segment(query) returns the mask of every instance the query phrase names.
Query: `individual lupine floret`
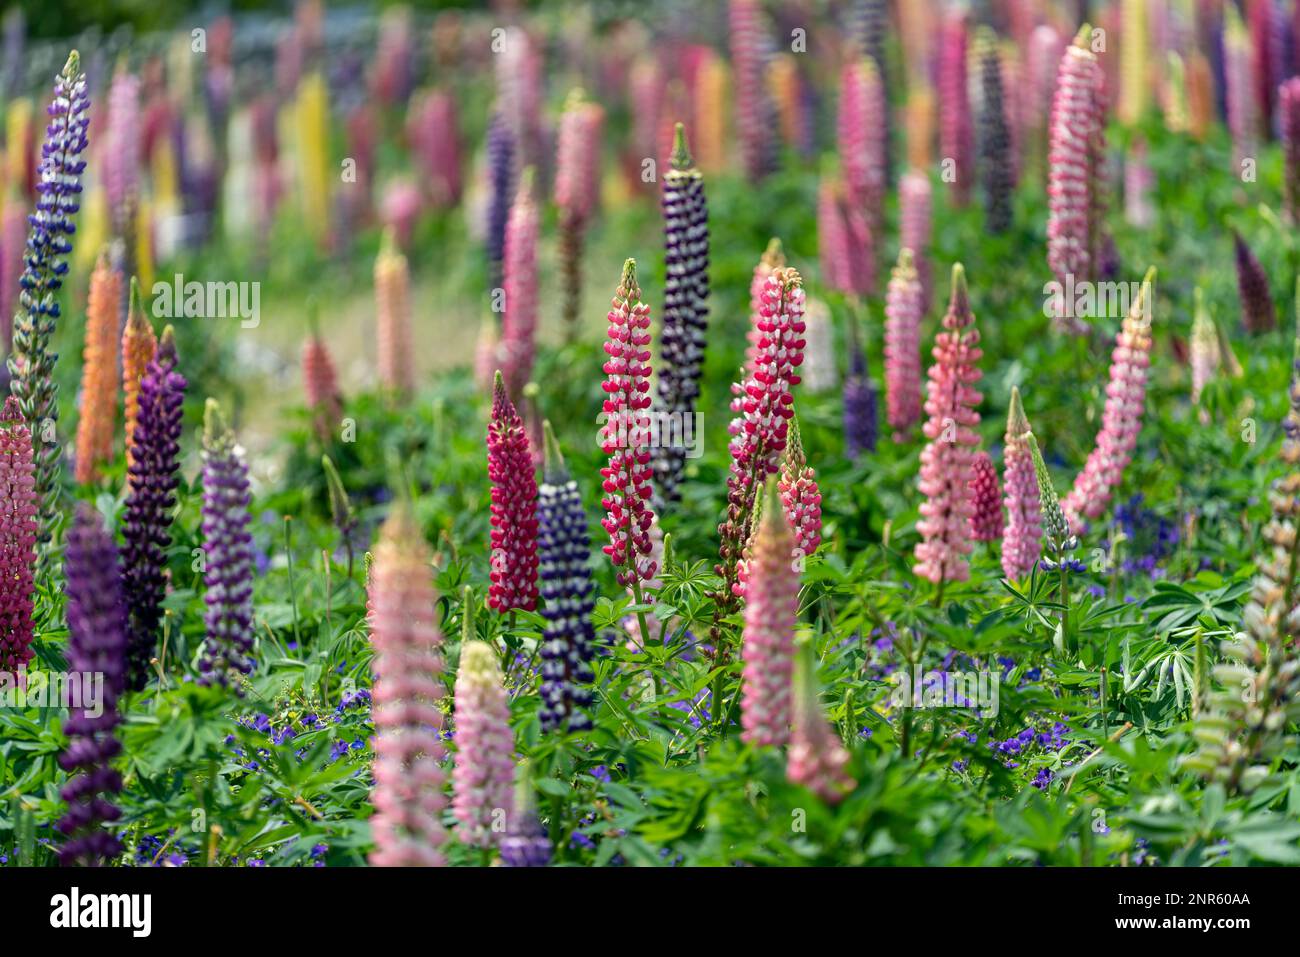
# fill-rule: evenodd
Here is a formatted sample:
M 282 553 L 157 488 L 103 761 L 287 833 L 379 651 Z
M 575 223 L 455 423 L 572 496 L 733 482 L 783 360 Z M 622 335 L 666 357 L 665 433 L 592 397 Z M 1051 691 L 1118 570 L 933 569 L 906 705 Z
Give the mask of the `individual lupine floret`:
M 1003 452 L 1003 487 L 1007 518 L 1002 538 L 1002 568 L 1008 579 L 1019 580 L 1030 574 L 1041 556 L 1042 529 L 1040 500 L 1033 459 L 1026 435 L 1030 430 L 1030 425 L 1025 415 L 1018 388 L 1012 387 Z
M 128 686 L 135 691 L 144 687 L 159 636 L 167 576 L 167 550 L 171 543 L 170 529 L 179 477 L 179 459 L 185 379 L 176 369 L 178 362 L 173 329 L 167 326 L 140 385 L 139 410 L 135 430 L 135 456 L 128 470 L 124 536 L 125 540 L 123 585 L 129 613 L 127 657 Z
M 65 561 L 68 636 L 68 671 L 103 677 L 99 700 L 91 707 L 74 708 L 62 726 L 70 741 L 60 758 L 60 765 L 71 777 L 59 794 L 69 807 L 56 828 L 67 838 L 58 851 L 61 866 L 96 866 L 108 863 L 123 850 L 117 836 L 103 826 L 119 820 L 120 810 L 111 802 L 122 789 L 122 778 L 110 763 L 122 750 L 114 732 L 121 720 L 118 703 L 125 689 L 126 615 L 117 550 L 97 511 L 83 501 L 67 534 Z
M 1265 271 L 1259 261 L 1240 235 L 1234 230 L 1233 234 L 1238 291 L 1243 325 L 1248 333 L 1255 334 L 1269 332 L 1276 328 L 1276 310 Z
M 496 611 L 505 612 L 516 609 L 535 610 L 538 592 L 537 580 L 538 568 L 537 543 L 538 525 L 536 509 L 537 488 L 528 439 L 523 421 L 509 397 L 502 375 L 498 371 L 494 385 L 492 409 L 487 434 L 488 474 L 491 484 L 491 563 L 488 605 Z
M 932 226 L 932 189 L 928 176 L 913 169 L 901 177 L 899 187 L 900 223 L 899 227 L 901 247 L 911 251 L 921 288 L 921 316 L 928 312 L 932 296 L 933 279 L 929 254 Z
M 654 518 L 651 497 L 650 405 L 650 306 L 641 300 L 634 259 L 626 260 L 608 317 L 605 372 L 601 449 L 609 458 L 609 464 L 601 469 L 604 506 L 608 514 L 601 522 L 612 541 L 602 549 L 616 568 L 620 586 L 639 588 L 639 583 L 653 578 L 657 568 L 651 554 L 650 528 Z
M 33 434 L 35 445 L 35 470 L 39 528 L 38 541 L 50 544 L 61 519 L 59 474 L 63 448 L 54 432 L 58 417 L 57 386 L 53 374 L 58 355 L 51 348 L 55 328 L 61 314 L 57 296 L 66 274 L 82 189 L 80 179 L 86 163 L 80 157 L 88 145 L 89 98 L 78 52 L 73 50 L 56 80 L 40 167 L 36 209 L 29 222 L 24 271 L 20 279 L 20 307 L 15 318 L 12 349 L 8 361 L 11 378 L 10 387 Z
M 249 504 L 251 500 L 247 463 L 231 429 L 226 425 L 216 401 L 207 399 L 203 443 L 203 489 L 202 520 L 206 616 L 206 637 L 199 660 L 200 684 L 229 685 L 252 672 L 254 639 L 252 598 L 254 573 L 253 539 L 249 529 Z
M 1093 450 L 1062 504 L 1072 529 L 1081 532 L 1084 521 L 1097 519 L 1103 514 L 1132 456 L 1140 429 L 1144 410 L 1150 354 L 1155 271 L 1153 266 L 1146 274 L 1116 337 L 1116 346 L 1113 350 L 1101 427 Z
M 795 558 L 801 560 L 814 554 L 821 541 L 822 516 L 821 509 L 822 498 L 815 476 L 815 471 L 807 463 L 796 419 L 791 419 L 788 443 L 783 458 L 777 487 L 787 520 L 795 536 Z
M 973 388 L 982 376 L 977 364 L 982 355 L 978 330 L 974 329 L 963 267 L 959 263 L 953 266 L 951 301 L 932 350 L 934 361 L 928 370 L 929 384 L 925 410 L 929 417 L 923 429 L 928 442 L 921 454 L 920 489 L 926 500 L 919 506 L 922 517 L 916 524 L 922 540 L 915 548 L 915 574 L 937 584 L 967 580 L 970 574 L 966 556 L 971 551 L 970 530 L 971 505 L 968 492 L 974 449 L 978 444 L 979 405 L 982 395 Z
M 669 172 L 665 175 L 662 202 L 665 236 L 665 288 L 658 382 L 658 409 L 678 431 L 679 443 L 660 441 L 656 446 L 654 460 L 657 493 L 664 504 L 680 500 L 678 489 L 685 466 L 687 429 L 693 430 L 706 342 L 709 283 L 709 250 L 708 211 L 701 172 L 693 166 L 682 125 L 676 127 L 674 145 Z
M 500 815 L 509 813 L 514 772 L 514 742 L 509 723 L 509 707 L 496 654 L 486 642 L 475 639 L 462 644 L 454 694 L 456 751 L 453 775 L 453 813 L 459 824 L 457 835 L 463 843 L 477 847 L 490 847 L 499 840 L 501 833 L 493 825 Z
M 543 636 L 539 720 L 543 730 L 562 729 L 572 731 L 586 730 L 592 725 L 586 711 L 592 699 L 590 662 L 594 652 L 594 629 L 591 618 L 595 597 L 590 567 L 590 543 L 587 520 L 576 482 L 570 477 L 550 424 L 544 423 L 546 458 L 538 500 L 541 593 L 546 624 Z
M 570 336 L 575 335 L 581 304 L 582 273 L 581 268 L 585 233 L 595 207 L 599 181 L 601 136 L 604 120 L 604 108 L 583 98 L 581 91 L 573 91 L 560 121 L 555 196 L 559 208 L 560 250 L 564 289 L 563 316 Z
M 0 413 L 0 577 L 0 675 L 13 674 L 26 667 L 32 657 L 31 645 L 34 637 L 33 610 L 34 573 L 36 563 L 37 505 L 34 487 L 33 449 L 30 431 L 24 423 L 17 398 L 8 396 Z
M 82 377 L 81 415 L 78 424 L 75 475 L 78 484 L 88 484 L 97 478 L 100 465 L 111 460 L 117 400 L 117 353 L 120 303 L 122 291 L 120 274 L 110 266 L 106 256 L 101 254 L 91 278 L 87 309 Z
M 1060 285 L 1092 280 L 1099 274 L 1102 243 L 1101 196 L 1104 149 L 1103 130 L 1104 116 L 1103 93 L 1104 78 L 1096 57 L 1088 46 L 1089 29 L 1086 24 L 1061 59 L 1050 127 L 1049 178 L 1048 265 Z M 1087 328 L 1079 320 L 1060 313 L 1053 317 L 1063 329 L 1079 334 Z
M 821 709 L 816 678 L 816 668 L 811 646 L 806 644 L 802 647 L 795 660 L 793 718 L 787 757 L 786 776 L 790 782 L 807 788 L 828 804 L 836 805 L 856 787 L 856 782 L 846 771 L 850 756 Z
M 373 814 L 370 824 L 376 847 L 369 857 L 373 866 L 430 866 L 444 863 L 440 848 L 447 838 L 440 818 L 444 806 L 442 761 L 444 750 L 441 738 L 444 717 L 438 703 L 445 693 L 440 678 L 443 668 L 430 556 L 405 502 L 396 507 L 383 527 L 370 573 L 371 641 L 375 651 L 373 691 L 375 738 Z
M 774 481 L 769 479 L 760 522 L 751 545 L 751 556 L 748 561 L 743 640 L 743 694 L 741 704 L 742 740 L 754 746 L 782 746 L 789 740 L 794 639 L 798 613 L 799 574 L 792 560 L 795 539 L 787 522 L 777 494 Z
M 971 525 L 971 536 L 974 541 L 985 542 L 1000 540 L 1004 532 L 1001 496 L 996 470 L 988 452 L 980 451 L 973 461 L 971 482 L 969 486 L 972 506 Z
M 503 867 L 543 867 L 550 863 L 553 846 L 538 818 L 536 797 L 533 786 L 529 762 L 525 759 L 517 765 L 514 800 L 505 835 L 500 839 L 499 852 Z
M 524 171 L 517 196 L 511 209 L 506 229 L 504 253 L 504 310 L 498 351 L 508 392 L 517 398 L 523 386 L 531 376 L 535 353 L 535 344 L 539 303 L 538 288 L 537 242 L 539 226 L 537 208 L 532 197 L 532 168 Z
M 968 43 L 967 14 L 954 6 L 945 12 L 940 26 L 938 80 L 940 107 L 940 151 L 944 163 L 951 164 L 953 205 L 963 206 L 968 202 L 973 181 L 974 136 L 970 110 L 968 86 Z
M 1011 151 L 1011 137 L 1005 109 L 1002 81 L 1002 64 L 995 36 L 991 30 L 981 29 L 977 36 L 976 49 L 982 92 L 982 100 L 979 118 L 979 153 L 986 212 L 986 225 L 991 233 L 1003 233 L 1010 227 L 1012 218 L 1011 195 L 1014 182 L 1014 172 Z
M 132 276 L 128 316 L 122 339 L 122 360 L 126 456 L 128 469 L 133 460 L 135 443 L 135 428 L 138 416 L 140 384 L 157 349 L 157 337 L 141 305 L 138 280 Z
M 407 258 L 397 248 L 394 232 L 389 228 L 385 233 L 374 269 L 376 304 L 378 371 L 380 381 L 384 388 L 399 396 L 408 394 L 414 389 L 414 351 Z
M 884 359 L 886 390 L 887 419 L 894 432 L 894 440 L 900 443 L 920 420 L 922 408 L 921 389 L 920 325 L 923 313 L 923 290 L 918 272 L 914 267 L 913 250 L 905 247 L 900 252 L 898 262 L 893 271 L 886 295 L 884 339 Z

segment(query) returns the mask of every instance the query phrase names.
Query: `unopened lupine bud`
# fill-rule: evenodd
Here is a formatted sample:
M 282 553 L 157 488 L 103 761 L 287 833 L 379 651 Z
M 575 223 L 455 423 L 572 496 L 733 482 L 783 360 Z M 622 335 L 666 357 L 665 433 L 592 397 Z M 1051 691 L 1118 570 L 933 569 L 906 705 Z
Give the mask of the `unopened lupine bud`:
M 1030 573 L 1040 558 L 1042 534 L 1040 497 L 1033 458 L 1026 435 L 1031 429 L 1024 412 L 1018 388 L 1012 387 L 1003 452 L 1004 468 L 1003 485 L 1007 519 L 1002 538 L 1002 565 L 1005 576 L 1013 580 L 1022 579 Z

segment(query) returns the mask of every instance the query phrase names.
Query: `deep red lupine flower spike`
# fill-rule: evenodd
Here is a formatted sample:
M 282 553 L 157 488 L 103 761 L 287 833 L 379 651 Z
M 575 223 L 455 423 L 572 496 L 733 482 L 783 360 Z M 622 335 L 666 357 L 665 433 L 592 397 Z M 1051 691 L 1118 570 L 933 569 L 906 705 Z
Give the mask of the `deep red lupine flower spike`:
M 536 507 L 537 487 L 526 428 L 507 392 L 502 374 L 498 372 L 495 378 L 492 409 L 487 434 L 488 472 L 491 483 L 491 564 L 488 606 L 500 612 L 516 609 L 535 610 L 538 593 L 537 521 Z

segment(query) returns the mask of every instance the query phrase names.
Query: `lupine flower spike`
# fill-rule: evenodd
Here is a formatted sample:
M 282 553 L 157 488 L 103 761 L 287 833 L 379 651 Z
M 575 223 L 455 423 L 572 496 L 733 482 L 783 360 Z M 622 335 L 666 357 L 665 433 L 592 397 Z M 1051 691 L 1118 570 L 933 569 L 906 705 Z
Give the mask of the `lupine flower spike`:
M 787 778 L 790 782 L 807 788 L 829 805 L 838 804 L 856 785 L 856 781 L 845 771 L 851 757 L 822 710 L 818 692 L 815 661 L 810 644 L 805 644 L 797 654 L 794 667 L 794 690 L 793 719 L 787 758 Z
M 952 197 L 954 205 L 963 206 L 968 202 L 973 179 L 974 137 L 970 112 L 968 82 L 968 31 L 965 11 L 951 7 L 944 15 L 940 30 L 939 50 L 940 150 L 943 162 L 952 164 Z
M 1004 466 L 1003 484 L 1007 518 L 1002 541 L 1002 566 L 1004 574 L 1013 581 L 1022 579 L 1030 573 L 1040 558 L 1042 534 L 1040 502 L 1035 467 L 1026 435 L 1031 429 L 1024 412 L 1018 388 L 1012 387 L 1006 432 L 1004 438 L 1003 462 Z
M 587 520 L 576 482 L 570 477 L 549 422 L 544 423 L 546 459 L 538 501 L 541 589 L 546 624 L 543 638 L 539 719 L 543 730 L 562 729 L 581 732 L 592 725 L 584 709 L 590 704 L 592 671 L 589 663 L 594 654 L 594 633 L 591 616 L 594 605 L 594 586 L 589 565 L 590 549 Z
M 111 460 L 116 416 L 117 390 L 117 354 L 120 304 L 122 292 L 120 274 L 110 266 L 106 257 L 102 253 L 91 277 L 86 321 L 80 413 L 77 434 L 75 476 L 78 484 L 88 484 L 97 478 L 100 465 Z
M 1285 209 L 1292 224 L 1300 223 L 1300 77 L 1293 76 L 1281 85 L 1279 92 L 1280 100 L 1280 130 L 1284 151 L 1284 169 L 1283 180 Z
M 3 576 L 0 580 L 0 674 L 13 674 L 26 666 L 32 657 L 31 645 L 34 637 L 34 628 L 32 615 L 37 532 L 37 505 L 34 487 L 33 447 L 30 431 L 24 423 L 18 400 L 12 396 L 6 398 L 0 417 L 0 572 Z
M 141 382 L 154 355 L 157 347 L 157 337 L 141 305 L 139 284 L 136 278 L 132 277 L 127 323 L 122 338 L 122 360 L 126 453 L 128 469 L 133 460 L 135 444 L 135 430 L 138 414 Z
M 1002 63 L 995 34 L 983 27 L 977 35 L 976 52 L 981 81 L 982 101 L 979 119 L 979 153 L 986 214 L 986 225 L 991 233 L 1001 233 L 1010 228 L 1012 215 L 1011 196 L 1014 181 L 1011 136 L 1005 109 L 1002 81 Z
M 1190 345 L 1191 385 L 1191 400 L 1194 405 L 1199 405 L 1204 390 L 1216 374 L 1220 363 L 1219 337 L 1215 324 L 1210 316 L 1200 287 L 1194 289 L 1194 303 L 1193 324 Z M 1200 409 L 1200 418 L 1203 423 L 1208 422 L 1208 410 Z
M 1117 335 L 1112 357 L 1101 429 L 1083 470 L 1076 478 L 1073 487 L 1062 503 L 1072 529 L 1081 532 L 1083 522 L 1100 518 L 1120 482 L 1134 450 L 1144 411 L 1151 343 L 1151 324 L 1156 270 L 1153 266 L 1148 271 Z
M 782 746 L 789 740 L 794 640 L 798 611 L 799 574 L 792 561 L 795 540 L 784 515 L 773 480 L 769 479 L 761 519 L 751 546 L 751 556 L 747 564 L 747 600 L 745 610 L 743 640 L 743 695 L 741 703 L 742 740 L 756 746 Z
M 736 116 L 735 126 L 742 150 L 745 173 L 751 182 L 756 182 L 771 171 L 773 163 L 769 110 L 763 80 L 765 70 L 764 17 L 761 3 L 756 0 L 729 0 L 730 47 L 734 71 L 732 88 L 735 96 Z
M 849 324 L 849 368 L 843 384 L 842 415 L 846 455 L 851 459 L 857 459 L 861 454 L 875 451 L 878 438 L 878 399 L 875 387 L 869 378 L 866 355 L 860 342 L 856 318 L 850 315 Z
M 875 291 L 877 278 L 877 241 L 883 216 L 883 199 L 885 187 L 885 129 L 882 120 L 885 110 L 880 80 L 872 60 L 864 59 L 848 62 L 843 69 L 838 117 L 838 142 L 843 171 L 845 224 L 847 237 L 852 291 L 865 297 Z
M 1238 289 L 1243 325 L 1247 332 L 1254 334 L 1269 332 L 1276 328 L 1276 310 L 1269 286 L 1267 275 L 1259 261 L 1240 235 L 1234 230 L 1233 235 Z
M 915 574 L 939 585 L 948 581 L 966 581 L 970 574 L 966 556 L 971 551 L 970 530 L 971 505 L 968 488 L 972 475 L 973 450 L 980 440 L 975 430 L 979 423 L 977 407 L 983 396 L 973 388 L 982 376 L 978 366 L 982 353 L 970 306 L 963 266 L 954 265 L 950 303 L 932 352 L 934 361 L 929 370 L 928 400 L 924 406 L 929 418 L 923 429 L 928 442 L 921 455 L 920 489 L 927 499 L 919 506 L 922 517 L 916 525 L 923 540 L 915 547 Z
M 182 408 L 186 380 L 176 369 L 178 363 L 173 328 L 168 326 L 141 382 L 135 436 L 135 456 L 128 470 L 124 539 L 124 588 L 129 614 L 128 645 L 128 687 L 139 691 L 147 682 L 150 664 L 158 641 L 163 612 L 161 605 L 166 589 L 166 550 L 171 545 L 170 528 L 178 483 Z
M 536 510 L 537 486 L 524 424 L 508 395 L 502 375 L 498 372 L 495 380 L 491 415 L 487 435 L 488 473 L 491 484 L 491 584 L 488 597 L 488 606 L 502 613 L 516 609 L 534 610 L 536 606 L 538 565 L 537 546 L 538 522 Z
M 314 302 L 308 304 L 309 334 L 303 345 L 301 357 L 301 364 L 305 403 L 313 418 L 313 427 L 319 439 L 324 443 L 328 442 L 334 430 L 339 427 L 343 411 L 342 396 L 339 389 L 334 362 L 327 345 L 320 333 L 317 318 L 317 309 Z
M 921 289 L 920 314 L 925 315 L 929 311 L 932 295 L 933 280 L 929 252 L 932 231 L 931 188 L 929 179 L 923 172 L 909 171 L 900 179 L 899 188 L 900 220 L 900 243 L 902 248 L 911 250 Z
M 205 556 L 206 638 L 199 661 L 200 683 L 227 685 L 252 672 L 253 630 L 252 594 L 254 573 L 253 546 L 248 508 L 251 498 L 247 464 L 215 401 L 209 397 L 206 404 L 203 446 L 203 487 L 202 526 Z
M 656 489 L 663 503 L 677 502 L 686 456 L 686 429 L 694 430 L 696 405 L 706 342 L 709 283 L 709 249 L 708 212 L 701 173 L 692 164 L 682 124 L 677 123 L 670 171 L 665 175 L 662 202 L 665 236 L 665 264 L 666 276 L 658 384 L 658 410 L 680 429 L 681 443 L 659 442 L 655 454 Z
M 801 372 L 804 387 L 810 392 L 816 394 L 828 392 L 839 384 L 834 329 L 829 306 L 823 300 L 811 299 L 806 303 L 805 324 L 805 360 Z
M 432 583 L 431 557 L 406 504 L 401 502 L 385 523 L 370 572 L 371 638 L 375 653 L 374 664 L 375 784 L 371 830 L 376 845 L 369 862 L 375 866 L 430 866 L 444 863 L 440 848 L 446 838 L 441 819 L 444 805 L 441 732 L 444 717 L 437 703 L 443 697 L 441 643 L 436 614 L 437 597 Z
M 985 542 L 1000 540 L 1004 532 L 1001 496 L 996 470 L 988 452 L 980 451 L 973 461 L 971 482 L 969 486 L 972 510 L 971 519 L 971 536 L 974 541 Z
M 754 372 L 758 352 L 758 344 L 763 335 L 760 329 L 763 295 L 768 278 L 778 269 L 785 267 L 786 263 L 783 246 L 779 238 L 772 237 L 755 268 L 751 277 L 750 294 L 750 323 L 746 333 L 748 344 L 746 351 L 746 369 L 742 381 Z M 844 287 L 843 291 L 848 292 L 852 290 L 848 287 Z M 737 406 L 733 401 L 733 412 Z
M 553 846 L 538 818 L 536 797 L 532 781 L 529 762 L 524 760 L 517 765 L 513 807 L 510 814 L 505 836 L 500 841 L 499 851 L 502 864 L 508 867 L 544 867 L 550 862 Z
M 885 310 L 884 350 L 887 414 L 889 424 L 894 431 L 894 442 L 902 442 L 920 420 L 922 408 L 921 387 L 920 325 L 923 313 L 924 294 L 911 249 L 903 248 L 900 253 L 887 290 Z
M 796 418 L 791 418 L 789 435 L 778 482 L 778 489 L 787 520 L 795 535 L 797 559 L 805 559 L 815 552 L 821 541 L 822 516 L 821 511 L 821 494 L 816 481 L 814 469 L 807 464 Z
M 1044 559 L 1042 564 L 1050 570 L 1062 562 L 1077 546 L 1077 538 L 1072 532 L 1036 440 L 1032 432 L 1028 432 L 1025 437 L 1033 462 L 1039 498 L 1042 525 L 1048 552 L 1053 556 L 1052 560 Z
M 502 269 L 506 228 L 513 192 L 511 188 L 515 147 L 514 138 L 507 119 L 498 109 L 492 115 L 487 135 L 488 176 L 490 188 L 486 236 L 489 284 L 489 293 L 502 287 Z
M 602 548 L 616 568 L 620 586 L 639 588 L 639 582 L 652 579 L 658 567 L 651 556 L 650 528 L 655 515 L 651 506 L 651 453 L 649 449 L 650 365 L 649 305 L 641 300 L 634 259 L 627 260 L 608 315 L 608 337 L 604 347 L 606 352 L 603 411 L 606 418 L 601 431 L 601 449 L 609 458 L 609 464 L 601 469 L 604 506 L 608 515 L 601 521 L 612 542 Z
M 58 417 L 57 386 L 52 375 L 58 356 L 51 348 L 55 327 L 61 314 L 57 296 L 67 269 L 66 258 L 71 252 L 85 161 L 79 158 L 88 145 L 89 98 L 78 52 L 73 50 L 55 83 L 53 99 L 48 109 L 50 120 L 39 169 L 38 199 L 30 223 L 18 314 L 15 318 L 12 351 L 8 360 L 12 393 L 18 400 L 24 419 L 33 431 L 40 543 L 52 542 L 61 517 L 59 476 L 62 447 L 53 432 Z
M 506 229 L 504 249 L 504 305 L 499 352 L 502 370 L 509 393 L 516 398 L 531 375 L 535 352 L 535 343 L 539 303 L 537 254 L 538 212 L 532 197 L 533 172 L 530 167 L 523 172 L 518 193 L 510 211 Z
M 113 731 L 121 721 L 117 704 L 125 689 L 126 615 L 117 550 L 99 515 L 89 504 L 82 502 L 67 536 L 65 562 L 68 638 L 67 658 L 70 671 L 103 676 L 102 694 L 93 712 L 89 707 L 73 710 L 62 727 L 70 741 L 59 762 L 71 777 L 60 793 L 69 808 L 56 827 L 67 838 L 58 853 L 63 866 L 104 865 L 120 854 L 123 847 L 115 834 L 103 827 L 118 820 L 121 811 L 111 802 L 122 788 L 122 777 L 110 764 L 122 749 Z
M 378 371 L 380 382 L 385 389 L 398 396 L 409 394 L 414 389 L 414 344 L 412 339 L 410 294 L 407 260 L 397 247 L 394 233 L 391 229 L 386 231 L 374 268 L 376 304 Z
M 486 848 L 497 842 L 501 835 L 493 826 L 495 818 L 503 812 L 508 815 L 511 804 L 514 773 L 514 742 L 509 723 L 509 708 L 496 653 L 486 642 L 475 639 L 462 644 L 454 695 L 456 753 L 453 774 L 453 813 L 459 824 L 457 835 L 462 842 L 471 846 Z
M 585 232 L 595 208 L 600 175 L 600 146 L 604 116 L 603 107 L 584 99 L 581 91 L 575 90 L 570 96 L 560 121 L 555 193 L 559 213 L 561 261 L 565 293 L 563 315 L 569 336 L 575 335 L 580 310 L 582 278 L 581 267 Z

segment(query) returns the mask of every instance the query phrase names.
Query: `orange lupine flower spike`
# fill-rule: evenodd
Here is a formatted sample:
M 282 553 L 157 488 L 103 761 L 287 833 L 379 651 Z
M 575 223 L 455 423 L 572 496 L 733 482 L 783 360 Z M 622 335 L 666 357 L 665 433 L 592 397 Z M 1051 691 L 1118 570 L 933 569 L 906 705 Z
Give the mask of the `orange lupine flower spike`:
M 128 317 L 122 340 L 122 357 L 126 450 L 127 465 L 131 465 L 136 420 L 138 415 L 140 382 L 149 363 L 153 358 L 157 345 L 157 337 L 141 305 L 138 281 L 133 277 L 131 281 L 130 300 Z
M 75 478 L 80 485 L 92 482 L 98 477 L 98 467 L 111 459 L 116 412 L 117 390 L 116 382 L 118 305 L 121 299 L 121 275 L 109 264 L 107 256 L 101 254 L 91 276 L 83 357 L 81 404 L 76 440 Z

